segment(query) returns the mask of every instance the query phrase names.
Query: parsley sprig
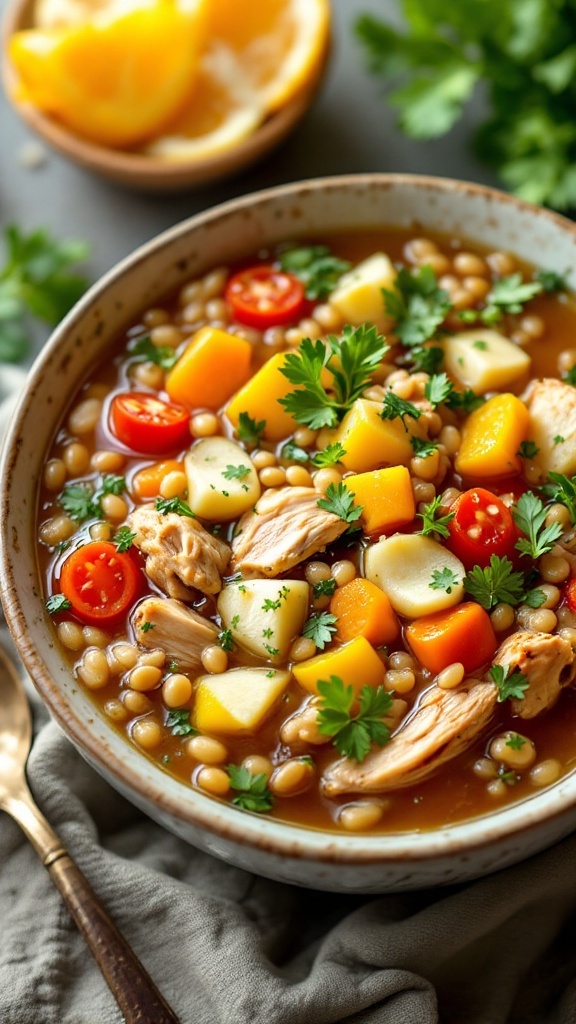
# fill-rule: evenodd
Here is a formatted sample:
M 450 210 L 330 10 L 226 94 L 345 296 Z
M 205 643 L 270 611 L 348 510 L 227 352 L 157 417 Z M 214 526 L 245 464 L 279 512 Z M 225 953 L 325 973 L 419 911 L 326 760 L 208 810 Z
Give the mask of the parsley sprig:
M 363 510 L 363 506 L 355 506 L 354 501 L 355 496 L 343 482 L 335 486 L 332 482 L 327 488 L 324 498 L 318 499 L 317 504 L 320 508 L 332 513 L 342 519 L 347 523 L 354 523 L 361 517 Z
M 546 527 L 545 522 L 547 511 L 539 497 L 529 490 L 521 496 L 511 510 L 514 521 L 519 528 L 526 536 L 519 539 L 515 546 L 518 551 L 534 560 L 551 550 L 558 539 L 562 536 L 563 530 L 559 523 L 552 523 Z
M 456 513 L 450 512 L 443 516 L 436 516 L 442 505 L 442 499 L 441 495 L 436 495 L 434 499 L 425 506 L 422 513 L 417 513 L 417 517 L 422 519 L 422 528 L 417 532 L 425 536 L 435 533 L 444 538 L 450 537 L 450 530 L 448 525 L 454 517 Z
M 330 643 L 337 628 L 337 617 L 331 613 L 325 612 L 313 615 L 306 621 L 302 630 L 302 635 L 307 638 L 312 639 L 316 646 L 320 650 L 324 650 L 326 644 Z
M 373 372 L 381 362 L 388 349 L 384 339 L 373 325 L 365 324 L 355 328 L 348 325 L 344 327 L 341 337 L 329 336 L 326 344 L 319 340 L 303 339 L 297 351 L 288 353 L 280 372 L 297 388 L 278 401 L 296 421 L 313 429 L 336 426 L 345 413 L 362 393 L 369 382 Z M 323 380 L 326 370 L 331 375 L 330 390 L 326 389 Z
M 415 270 L 399 269 L 393 290 L 383 289 L 383 293 L 386 312 L 395 320 L 394 332 L 402 343 L 409 348 L 422 346 L 426 342 L 438 337 L 438 330 L 452 307 L 448 293 L 439 287 L 436 275 L 432 267 L 425 265 Z
M 242 480 L 251 473 L 250 467 L 243 465 L 234 465 L 228 464 L 222 474 L 224 478 L 231 481 L 236 480 L 242 481 Z
M 33 317 L 50 325 L 57 324 L 87 289 L 88 283 L 86 277 L 70 272 L 75 265 L 87 258 L 89 249 L 86 243 L 71 239 L 58 240 L 42 229 L 24 235 L 14 224 L 5 228 L 6 261 L 0 272 L 0 362 L 17 362 L 25 357 L 30 341 L 28 318 Z
M 545 593 L 539 589 L 526 590 L 526 583 L 524 573 L 514 570 L 513 564 L 506 556 L 502 557 L 492 554 L 489 566 L 483 567 L 476 565 L 466 574 L 464 581 L 464 587 L 468 594 L 484 608 L 489 611 L 500 603 L 505 603 L 514 607 L 523 602 L 533 608 L 541 607 L 545 600 Z
M 500 665 L 493 665 L 490 670 L 489 674 L 498 689 L 497 701 L 500 703 L 508 699 L 514 699 L 519 700 L 524 699 L 525 693 L 529 686 L 529 681 L 525 675 L 518 670 L 510 671 L 511 667 L 509 664 L 504 666 Z
M 46 601 L 45 604 L 46 609 L 50 615 L 54 615 L 69 609 L 71 606 L 71 602 L 61 593 L 51 595 Z
M 264 813 L 272 809 L 273 803 L 272 795 L 268 787 L 268 776 L 263 772 L 252 775 L 246 767 L 229 764 L 228 771 L 231 787 L 238 794 L 232 798 L 232 803 L 239 808 L 259 813 Z
M 187 737 L 197 735 L 197 731 L 192 725 L 190 721 L 190 709 L 172 709 L 168 714 L 166 720 L 166 725 L 175 736 Z
M 179 358 L 174 348 L 167 346 L 158 346 L 153 343 L 149 335 L 143 335 L 130 345 L 128 349 L 129 355 L 137 357 L 139 361 L 144 361 L 151 362 L 165 370 L 171 369 Z
M 456 573 L 447 566 L 444 566 L 441 570 L 437 569 L 432 572 L 431 582 L 428 584 L 432 589 L 445 591 L 447 594 L 451 594 L 454 588 L 460 586 L 462 581 Z
M 369 752 L 372 742 L 382 746 L 390 739 L 390 731 L 382 720 L 393 704 L 392 695 L 381 686 L 374 688 L 366 685 L 361 688 L 358 698 L 358 710 L 356 714 L 351 713 L 356 700 L 353 685 L 345 685 L 340 677 L 331 675 L 329 680 L 319 680 L 317 686 L 321 699 L 319 705 L 318 720 L 318 729 L 321 734 L 332 737 L 333 744 L 341 755 L 350 757 L 359 762 L 363 761 Z
M 312 458 L 313 464 L 318 467 L 327 467 L 336 465 L 346 454 L 346 450 L 339 441 L 334 443 L 330 443 L 323 449 L 317 452 Z
M 248 445 L 254 446 L 259 444 L 262 436 L 266 429 L 266 420 L 257 421 L 250 416 L 247 412 L 244 411 L 239 413 L 238 424 L 236 429 L 239 439 Z
M 563 474 L 550 472 L 549 477 L 550 483 L 544 485 L 541 489 L 543 493 L 553 501 L 562 504 L 568 509 L 572 523 L 576 523 L 576 477 L 570 478 Z
M 406 416 L 417 421 L 421 415 L 421 410 L 408 401 L 400 397 L 390 390 L 384 396 L 382 409 L 379 415 L 383 420 L 400 418 L 406 430 L 408 430 L 406 423 Z
M 187 502 L 178 497 L 174 497 L 167 499 L 157 497 L 155 503 L 155 509 L 163 515 L 167 515 L 170 513 L 175 513 L 179 515 L 191 518 L 196 518 L 195 514 L 190 507 Z
M 113 542 L 120 553 L 127 551 L 132 545 L 137 535 L 136 532 L 131 531 L 127 525 L 121 525 L 114 535 Z
M 335 257 L 327 246 L 321 245 L 306 246 L 290 248 L 281 253 L 279 260 L 281 269 L 291 273 L 300 279 L 305 286 L 305 293 L 307 298 L 313 300 L 324 299 L 335 289 L 341 276 L 349 270 L 351 265 L 348 261 Z
M 518 272 L 495 281 L 486 297 L 484 308 L 478 312 L 478 316 L 484 323 L 493 324 L 501 320 L 504 314 L 518 314 L 522 312 L 525 303 L 543 290 L 543 286 L 540 280 L 524 281 L 521 273 Z

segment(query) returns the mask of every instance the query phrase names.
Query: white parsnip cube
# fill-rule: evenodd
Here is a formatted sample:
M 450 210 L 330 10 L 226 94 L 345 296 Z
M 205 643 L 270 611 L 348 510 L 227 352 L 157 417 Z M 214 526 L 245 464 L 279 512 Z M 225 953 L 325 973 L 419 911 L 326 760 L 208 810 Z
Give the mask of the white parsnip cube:
M 236 519 L 255 505 L 261 494 L 259 478 L 250 458 L 246 451 L 234 442 L 223 437 L 208 437 L 194 444 L 185 457 L 185 466 L 188 485 L 188 503 L 196 516 L 213 521 L 227 521 Z
M 430 538 L 415 534 L 395 534 L 367 547 L 365 552 L 364 567 L 366 578 L 381 588 L 387 595 L 395 611 L 412 619 L 446 609 L 455 605 L 461 600 L 464 592 L 463 581 L 466 571 L 459 559 L 439 543 Z
M 286 579 L 258 579 L 232 583 L 224 588 L 218 597 L 218 610 L 225 628 L 230 630 L 233 638 L 240 646 L 258 656 L 276 662 L 285 661 L 292 642 L 300 633 L 307 616 L 309 601 L 309 585 L 305 581 Z
M 397 271 L 389 257 L 383 253 L 375 253 L 343 276 L 330 298 L 331 304 L 338 310 L 345 322 L 357 326 L 366 322 L 374 323 L 381 330 L 387 330 L 393 322 L 385 311 L 382 289 L 393 290 L 397 276 Z
M 284 692 L 290 680 L 290 672 L 264 668 L 237 668 L 219 674 L 205 675 L 199 678 L 197 685 L 194 712 L 194 724 L 201 733 L 231 734 L 253 733 L 262 725 L 275 703 Z
M 465 331 L 446 337 L 443 342 L 445 368 L 449 375 L 466 387 L 480 393 L 487 391 L 504 389 L 529 371 L 531 362 L 529 355 L 520 347 L 495 330 L 486 328 Z

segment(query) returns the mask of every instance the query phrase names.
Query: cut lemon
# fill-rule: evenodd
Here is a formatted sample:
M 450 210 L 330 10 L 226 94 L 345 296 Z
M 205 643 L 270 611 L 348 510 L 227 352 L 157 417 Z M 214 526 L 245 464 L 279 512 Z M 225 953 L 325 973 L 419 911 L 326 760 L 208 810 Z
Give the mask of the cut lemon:
M 330 12 L 328 0 L 252 0 L 249 4 L 231 0 L 209 0 L 207 42 L 201 61 L 200 71 L 186 106 L 164 129 L 161 136 L 147 144 L 144 151 L 147 155 L 174 160 L 209 158 L 242 142 L 273 112 L 285 104 L 315 79 L 324 58 L 328 39 Z
M 206 34 L 206 0 L 158 0 L 121 13 L 99 13 L 85 23 L 66 28 L 34 29 L 16 33 L 10 40 L 9 56 L 19 79 L 18 99 L 26 101 L 58 119 L 77 134 L 108 146 L 130 146 L 158 134 L 191 92 Z

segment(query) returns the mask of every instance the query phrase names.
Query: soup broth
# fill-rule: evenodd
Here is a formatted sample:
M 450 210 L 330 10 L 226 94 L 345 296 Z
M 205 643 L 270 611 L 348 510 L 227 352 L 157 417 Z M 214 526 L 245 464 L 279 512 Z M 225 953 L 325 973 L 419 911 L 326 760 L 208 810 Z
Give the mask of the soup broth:
M 393 832 L 436 829 L 529 797 L 573 769 L 576 757 L 576 605 L 574 521 L 576 517 L 576 347 L 576 305 L 558 278 L 462 239 L 386 230 L 278 248 L 190 282 L 160 308 L 149 309 L 113 344 L 110 357 L 76 397 L 48 455 L 39 505 L 39 556 L 55 633 L 71 668 L 112 727 L 170 774 L 240 809 L 323 830 Z

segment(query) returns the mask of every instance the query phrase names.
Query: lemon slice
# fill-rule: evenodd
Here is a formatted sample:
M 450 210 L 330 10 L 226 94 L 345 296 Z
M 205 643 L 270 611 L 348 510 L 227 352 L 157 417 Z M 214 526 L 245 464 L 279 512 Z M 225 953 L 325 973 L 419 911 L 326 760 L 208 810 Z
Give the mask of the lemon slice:
M 237 0 L 209 0 L 206 50 L 201 60 L 201 67 L 188 102 L 179 115 L 165 127 L 160 137 L 147 144 L 142 151 L 147 155 L 175 161 L 208 158 L 239 144 L 252 134 L 268 115 L 286 103 L 314 78 L 326 49 L 329 27 L 329 8 L 326 0 L 253 0 L 248 4 L 239 4 Z
M 97 13 L 90 20 L 68 27 L 28 30 L 16 33 L 10 40 L 9 56 L 19 79 L 17 99 L 26 101 L 58 119 L 77 134 L 111 147 L 124 147 L 136 144 L 158 133 L 190 93 L 199 67 L 200 52 L 205 40 L 207 2 L 202 0 L 157 0 L 139 8 Z

